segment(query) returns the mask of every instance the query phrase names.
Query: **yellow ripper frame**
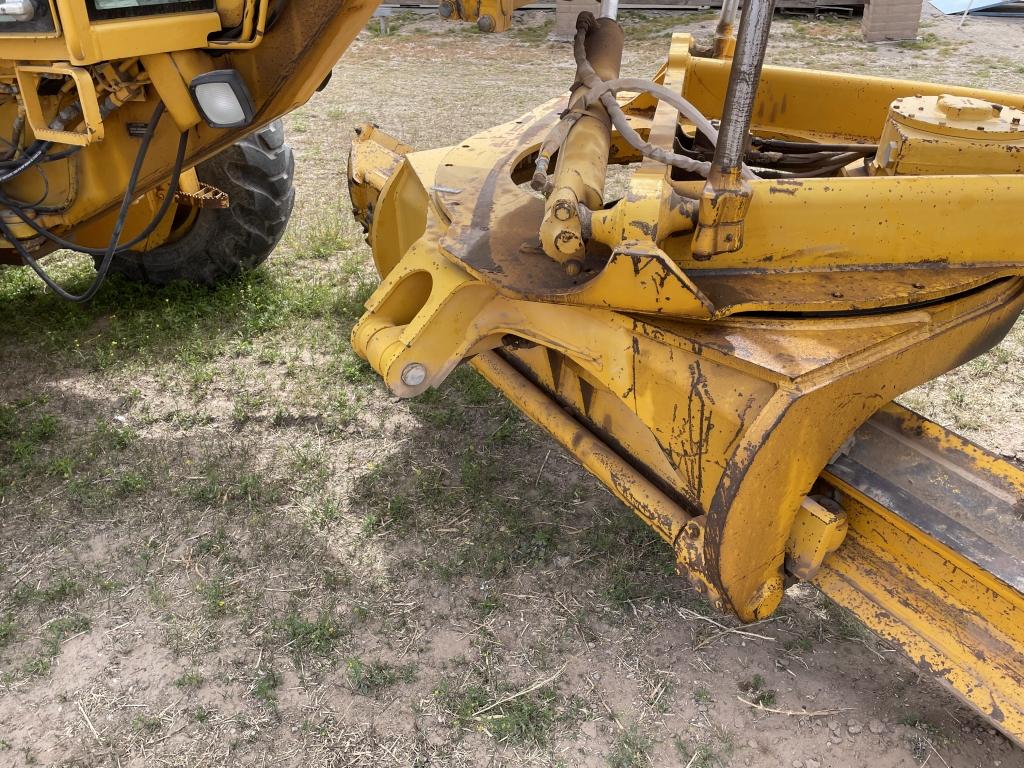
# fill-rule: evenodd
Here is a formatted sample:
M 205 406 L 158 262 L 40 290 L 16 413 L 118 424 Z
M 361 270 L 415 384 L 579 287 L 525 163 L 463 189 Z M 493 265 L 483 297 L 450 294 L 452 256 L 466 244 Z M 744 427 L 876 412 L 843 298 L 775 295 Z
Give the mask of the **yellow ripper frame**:
M 821 498 L 822 471 L 847 448 L 851 435 L 898 395 L 978 355 L 1000 341 L 1024 308 L 1024 259 L 1019 251 L 1020 226 L 1005 226 L 1024 202 L 1024 176 L 970 175 L 754 180 L 744 216 L 722 220 L 728 231 L 742 233 L 740 247 L 696 255 L 694 230 L 717 225 L 702 209 L 702 183 L 677 180 L 669 166 L 641 156 L 613 131 L 607 163 L 638 163 L 622 198 L 581 218 L 591 243 L 580 271 L 570 270 L 544 246 L 545 200 L 526 189 L 541 144 L 559 119 L 565 100 L 558 100 L 444 150 L 413 152 L 371 126 L 364 126 L 350 154 L 350 182 L 357 216 L 364 221 L 382 282 L 352 334 L 353 344 L 399 397 L 411 397 L 439 384 L 465 360 L 550 433 L 672 546 L 681 570 L 713 604 L 751 622 L 766 617 L 779 605 L 788 574 L 819 581 L 870 625 L 918 653 L 923 663 L 946 662 L 945 678 L 970 702 L 1018 740 L 1024 733 L 1024 703 L 1017 694 L 1024 672 L 1014 651 L 981 663 L 951 649 L 936 617 L 885 619 L 885 595 L 911 594 L 906 571 L 896 568 L 875 594 L 842 543 L 870 541 L 863 503 L 850 502 L 853 519 L 832 497 L 853 498 L 833 485 Z M 1020 96 L 901 81 L 765 67 L 751 125 L 757 135 L 825 142 L 876 142 L 894 98 L 949 93 L 1020 107 Z M 690 36 L 676 35 L 659 81 L 716 118 L 724 100 L 730 63 L 693 55 Z M 672 106 L 642 94 L 619 98 L 632 128 L 652 144 L 670 150 L 678 128 L 689 129 Z M 999 610 L 975 584 L 949 586 L 989 631 L 986 607 Z M 913 557 L 926 533 L 887 553 Z M 1017 470 L 995 460 L 985 471 L 1010 478 Z M 1024 605 L 1013 588 L 1014 612 Z
M 742 249 L 695 262 L 678 230 L 661 228 L 687 192 L 664 165 L 645 160 L 619 203 L 593 215 L 611 255 L 575 278 L 535 247 L 544 201 L 521 188 L 536 149 L 559 115 L 556 102 L 450 149 L 410 155 L 369 126 L 356 141 L 351 161 L 354 175 L 366 180 L 369 166 L 387 158 L 369 236 L 384 280 L 353 333 L 353 343 L 399 396 L 412 396 L 440 383 L 462 361 L 515 340 L 510 362 L 607 435 L 677 503 L 673 514 L 639 512 L 673 544 L 681 561 L 704 592 L 748 621 L 772 613 L 782 593 L 785 547 L 801 501 L 829 459 L 853 431 L 887 401 L 975 356 L 999 341 L 1024 307 L 1023 262 L 1013 249 L 1020 233 L 999 224 L 1024 200 L 1024 176 L 891 177 L 756 181 Z M 756 113 L 756 130 L 777 134 L 868 139 L 884 118 L 888 103 L 899 94 L 957 89 L 766 67 Z M 690 55 L 691 39 L 678 34 L 662 77 L 708 110 L 727 82 L 727 63 Z M 626 107 L 638 131 L 672 137 L 679 115 L 637 97 Z M 973 195 L 986 195 L 992 202 L 967 226 L 941 223 Z M 824 85 L 847 97 L 854 89 L 874 116 L 857 112 L 844 124 L 830 110 L 841 102 Z M 638 160 L 619 142 L 612 145 L 612 161 Z M 367 200 L 366 181 L 354 184 L 354 199 Z M 793 313 L 817 310 L 829 316 L 793 317 Z M 900 226 L 917 238 L 910 248 Z M 405 220 L 402 229 L 379 224 Z

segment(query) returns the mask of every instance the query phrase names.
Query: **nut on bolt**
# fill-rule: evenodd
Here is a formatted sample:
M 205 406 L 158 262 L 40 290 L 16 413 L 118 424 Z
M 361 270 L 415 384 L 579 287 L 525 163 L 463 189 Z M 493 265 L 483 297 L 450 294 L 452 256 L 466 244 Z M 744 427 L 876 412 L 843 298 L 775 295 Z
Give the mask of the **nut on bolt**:
M 409 387 L 414 388 L 423 384 L 427 377 L 427 370 L 425 366 L 419 363 L 414 362 L 406 365 L 403 369 L 401 375 L 401 379 L 404 384 Z
M 555 205 L 553 209 L 553 213 L 556 219 L 560 221 L 568 221 L 577 214 L 575 207 L 565 200 L 560 200 Z

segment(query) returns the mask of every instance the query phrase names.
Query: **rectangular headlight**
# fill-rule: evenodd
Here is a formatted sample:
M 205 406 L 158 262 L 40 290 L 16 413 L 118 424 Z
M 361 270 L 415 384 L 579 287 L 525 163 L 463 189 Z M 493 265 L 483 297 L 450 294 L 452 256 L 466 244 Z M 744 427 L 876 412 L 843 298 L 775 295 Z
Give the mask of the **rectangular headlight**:
M 220 128 L 234 128 L 248 126 L 253 120 L 255 111 L 251 96 L 247 87 L 239 72 L 232 69 L 226 69 L 205 73 L 196 77 L 190 84 L 190 89 L 194 103 L 202 116 L 211 127 Z

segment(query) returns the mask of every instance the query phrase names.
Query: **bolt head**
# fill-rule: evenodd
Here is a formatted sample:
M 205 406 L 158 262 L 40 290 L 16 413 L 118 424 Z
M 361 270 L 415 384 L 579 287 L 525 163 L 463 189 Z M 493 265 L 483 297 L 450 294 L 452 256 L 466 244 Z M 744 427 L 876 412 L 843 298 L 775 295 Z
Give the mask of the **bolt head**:
M 493 32 L 495 28 L 495 19 L 488 15 L 479 17 L 477 23 L 478 29 L 482 32 L 486 33 Z
M 407 386 L 414 388 L 423 384 L 427 377 L 427 370 L 425 366 L 419 363 L 409 363 L 403 369 L 401 375 L 402 382 Z
M 553 213 L 556 219 L 563 222 L 571 219 L 576 213 L 572 205 L 565 201 L 559 201 L 554 205 Z
M 455 9 L 453 4 L 449 2 L 443 2 L 439 4 L 438 9 L 439 14 L 442 18 L 447 19 L 451 18 L 454 13 Z

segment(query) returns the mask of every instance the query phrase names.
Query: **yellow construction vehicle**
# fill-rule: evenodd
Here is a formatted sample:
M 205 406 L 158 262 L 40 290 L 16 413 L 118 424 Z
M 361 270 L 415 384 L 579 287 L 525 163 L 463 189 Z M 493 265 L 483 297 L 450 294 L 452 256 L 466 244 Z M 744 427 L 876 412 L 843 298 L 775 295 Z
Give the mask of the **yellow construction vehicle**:
M 1024 308 L 1021 208 L 1024 204 L 1024 95 L 764 65 L 774 2 L 748 1 L 738 25 L 736 0 L 726 0 L 715 41 L 705 49 L 685 33 L 673 37 L 666 63 L 651 81 L 620 77 L 623 36 L 613 2 L 578 17 L 570 94 L 453 146 L 417 152 L 369 124 L 359 128 L 349 162 L 351 196 L 382 279 L 351 339 L 398 397 L 416 397 L 466 361 L 548 432 L 667 541 L 683 574 L 718 608 L 751 622 L 771 615 L 791 579 L 809 580 L 937 677 L 1011 738 L 1024 742 L 1024 471 L 891 402 L 900 394 L 978 355 L 1000 341 Z M 211 282 L 264 259 L 279 237 L 291 205 L 291 159 L 276 119 L 311 98 L 376 5 L 335 0 L 22 0 L 0 2 L 0 125 L 10 126 L 0 166 L 0 226 L 6 261 L 26 263 L 52 283 L 40 258 L 54 248 L 73 247 L 95 255 L 99 271 L 87 299 L 111 270 L 156 283 L 182 278 Z M 442 14 L 500 32 L 518 3 L 444 4 Z M 630 169 L 623 193 L 605 192 L 611 164 Z

